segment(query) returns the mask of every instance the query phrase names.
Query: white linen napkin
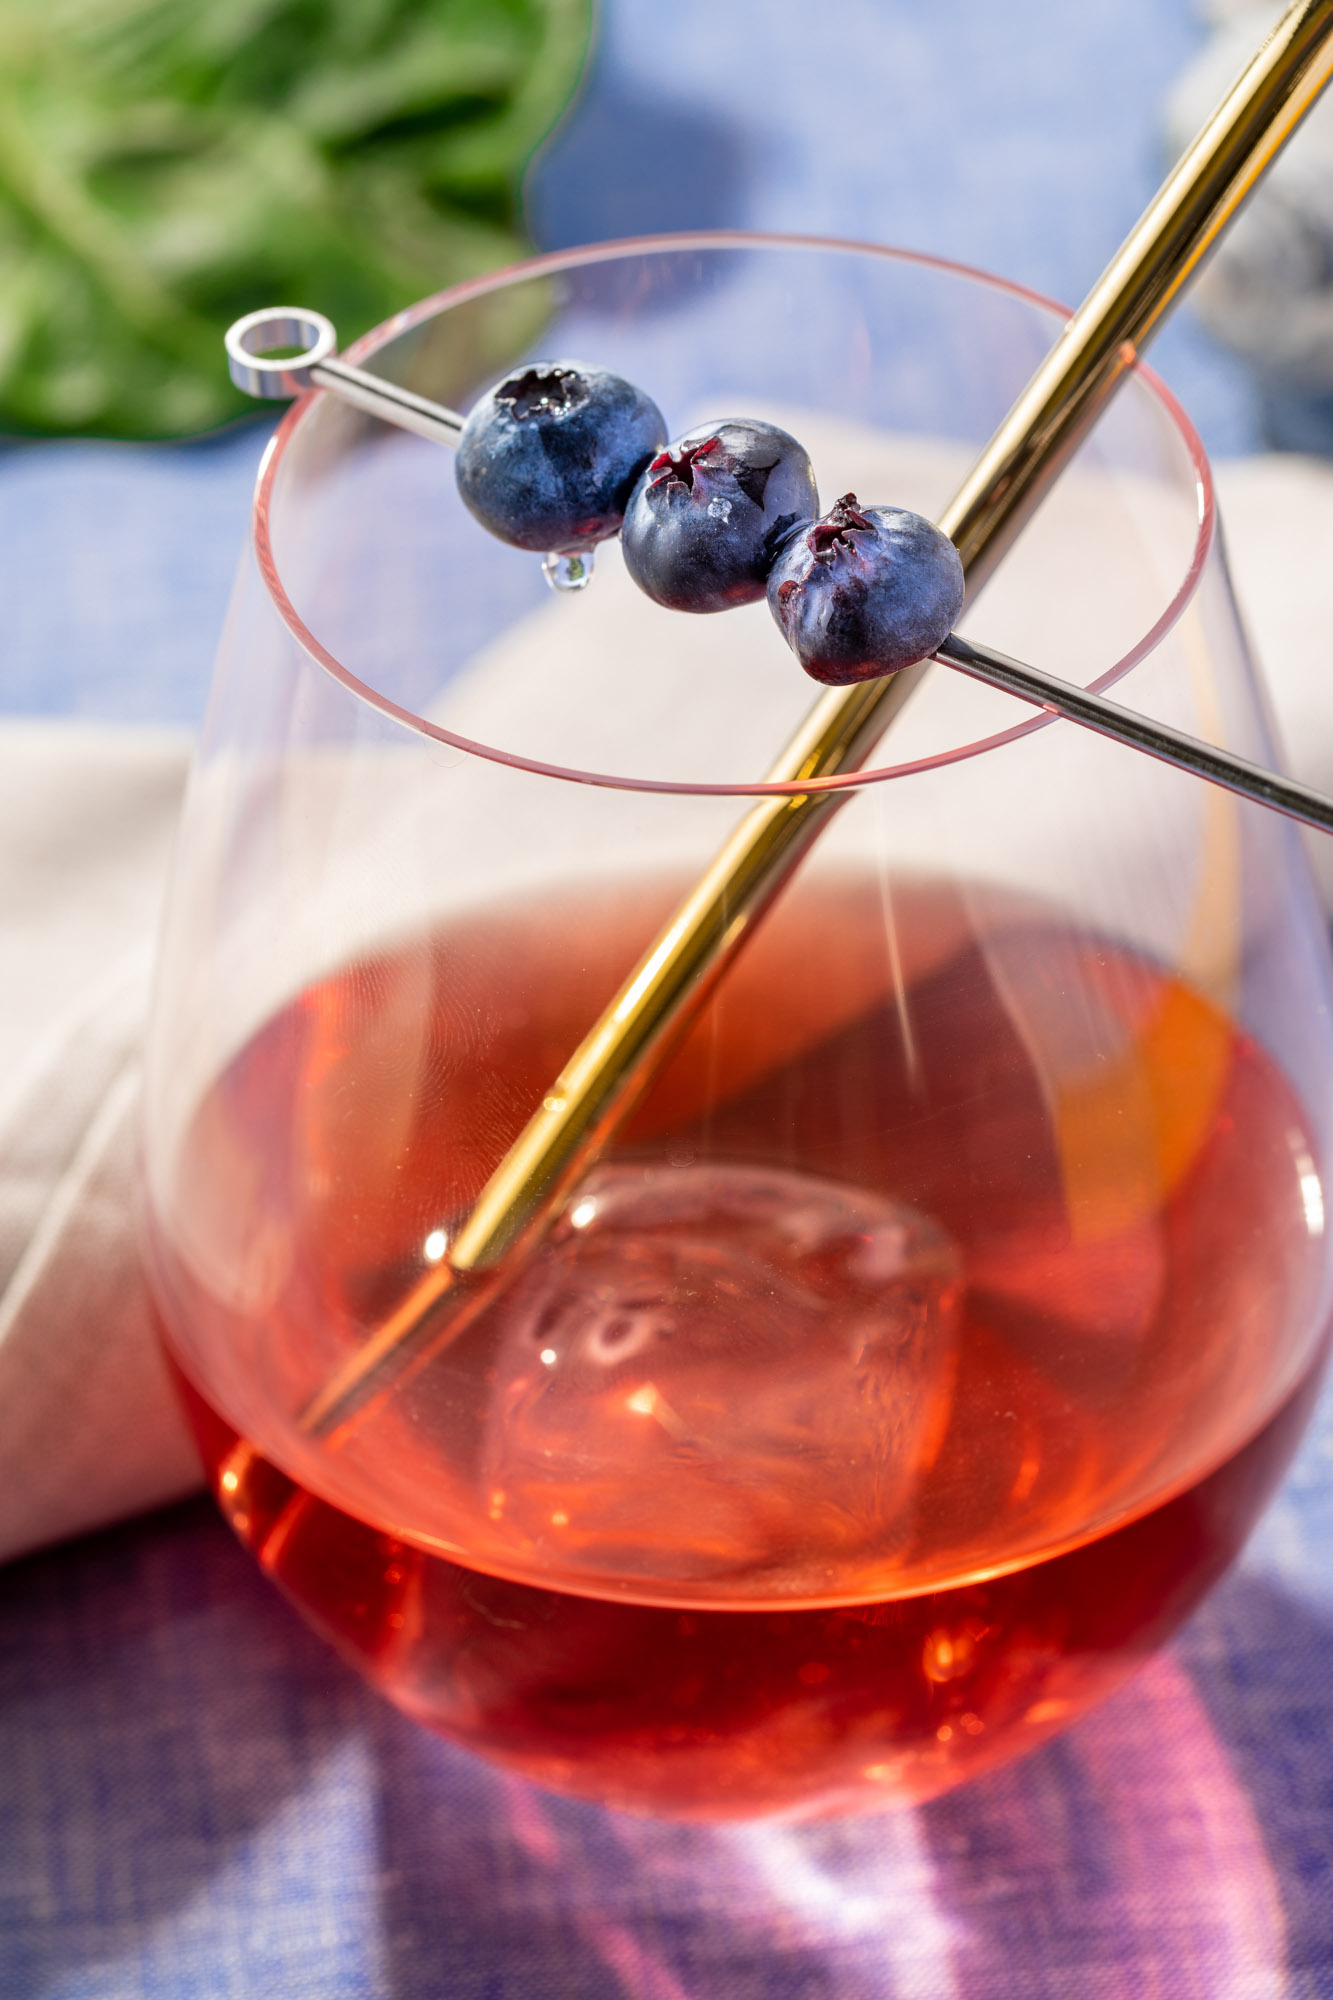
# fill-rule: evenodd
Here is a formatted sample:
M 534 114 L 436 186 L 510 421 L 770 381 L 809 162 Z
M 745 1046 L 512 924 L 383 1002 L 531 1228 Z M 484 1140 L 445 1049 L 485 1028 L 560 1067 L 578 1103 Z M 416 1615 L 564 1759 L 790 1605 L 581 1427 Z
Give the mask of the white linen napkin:
M 0 1064 L 0 1560 L 179 1496 L 200 1483 L 199 1466 L 157 1352 L 133 1239 L 134 1104 L 153 935 L 190 746 L 181 735 L 69 723 L 0 723 Z M 1274 457 L 1235 462 L 1219 471 L 1222 511 L 1238 589 L 1297 775 L 1333 791 L 1333 467 L 1312 460 Z M 1309 836 L 1328 908 L 1333 909 L 1333 839 Z
M 154 931 L 189 752 L 186 736 L 67 723 L 7 723 L 0 727 L 0 1197 L 0 1559 L 178 1496 L 200 1483 L 200 1471 L 156 1346 L 136 1253 L 133 1221 L 134 1109 Z

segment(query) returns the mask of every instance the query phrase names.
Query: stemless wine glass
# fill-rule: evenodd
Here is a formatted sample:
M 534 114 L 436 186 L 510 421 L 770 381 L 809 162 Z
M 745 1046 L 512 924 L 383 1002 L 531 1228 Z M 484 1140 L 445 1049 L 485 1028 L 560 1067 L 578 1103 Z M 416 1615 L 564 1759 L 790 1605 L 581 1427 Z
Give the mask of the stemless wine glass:
M 315 393 L 287 415 L 266 461 L 185 813 L 152 1030 L 145 1113 L 147 1255 L 167 1343 L 222 1507 L 239 1536 L 310 1621 L 408 1714 L 540 1783 L 627 1807 L 696 1817 L 832 1811 L 926 1797 L 1066 1725 L 1161 1641 L 1232 1557 L 1295 1446 L 1323 1358 L 1329 1282 L 1324 1193 L 1333 1074 L 1328 951 L 1298 834 L 1267 812 L 936 668 L 841 806 L 636 1108 L 478 1319 L 432 1334 L 332 1433 L 308 1413 L 431 1269 L 565 1060 L 735 823 L 812 696 L 762 604 L 711 618 L 665 613 L 636 592 L 608 544 L 586 590 L 553 594 L 536 559 L 489 540 L 459 504 L 450 453 Z M 1062 323 L 1046 301 L 927 258 L 818 242 L 694 235 L 563 254 L 444 293 L 363 340 L 352 358 L 459 407 L 522 359 L 578 356 L 643 384 L 675 433 L 725 415 L 772 418 L 806 442 L 824 491 L 937 512 Z M 964 621 L 987 641 L 1261 760 L 1274 752 L 1230 594 L 1199 440 L 1158 381 L 1137 373 Z

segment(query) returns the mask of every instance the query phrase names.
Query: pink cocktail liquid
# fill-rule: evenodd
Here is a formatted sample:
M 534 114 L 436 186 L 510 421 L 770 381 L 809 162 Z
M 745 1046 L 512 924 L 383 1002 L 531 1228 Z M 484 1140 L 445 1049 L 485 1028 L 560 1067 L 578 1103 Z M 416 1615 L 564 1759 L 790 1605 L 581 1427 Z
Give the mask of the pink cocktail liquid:
M 239 1535 L 317 1626 L 402 1707 L 434 1728 L 543 1783 L 615 1804 L 692 1817 L 827 1811 L 929 1795 L 1038 1741 L 1110 1689 L 1175 1625 L 1234 1554 L 1291 1452 L 1319 1371 L 1303 1334 L 1315 1276 L 1308 1145 L 1299 1105 L 1275 1065 L 1192 987 L 1036 907 L 997 907 L 978 933 L 976 898 L 930 883 L 896 884 L 890 963 L 881 883 L 849 873 L 792 888 L 539 1252 L 484 1318 L 330 1450 L 302 1438 L 293 1416 L 421 1273 L 625 969 L 627 943 L 669 907 L 678 884 L 569 890 L 555 924 L 520 905 L 453 923 L 315 985 L 264 1027 L 221 1074 L 193 1121 L 179 1167 L 178 1230 L 153 1246 L 168 1341 L 221 1504 Z M 179 1244 L 222 1232 L 243 1249 L 225 1301 Z

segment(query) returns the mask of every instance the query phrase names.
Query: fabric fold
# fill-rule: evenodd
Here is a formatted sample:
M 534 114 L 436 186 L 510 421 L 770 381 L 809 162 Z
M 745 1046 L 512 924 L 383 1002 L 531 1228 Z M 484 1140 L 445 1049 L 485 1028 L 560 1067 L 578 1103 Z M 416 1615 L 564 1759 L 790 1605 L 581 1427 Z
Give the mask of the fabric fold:
M 0 986 L 0 1560 L 184 1494 L 199 1484 L 200 1470 L 158 1350 L 137 1254 L 134 1224 L 135 1137 L 140 1056 L 159 906 L 190 746 L 184 736 L 59 724 L 9 724 L 0 729 L 0 931 L 9 972 Z

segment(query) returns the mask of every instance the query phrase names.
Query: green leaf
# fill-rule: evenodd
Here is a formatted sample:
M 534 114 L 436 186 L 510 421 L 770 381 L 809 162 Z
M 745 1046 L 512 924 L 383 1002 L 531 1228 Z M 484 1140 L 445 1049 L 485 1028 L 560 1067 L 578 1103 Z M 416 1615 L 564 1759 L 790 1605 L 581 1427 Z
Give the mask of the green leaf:
M 525 163 L 568 101 L 587 49 L 589 0 L 131 0 L 0 0 L 0 392 L 0 430 L 158 437 L 206 430 L 253 406 L 230 385 L 222 362 L 221 333 L 243 311 L 276 302 L 305 303 L 333 317 L 343 342 L 425 294 L 523 253 L 516 196 Z

